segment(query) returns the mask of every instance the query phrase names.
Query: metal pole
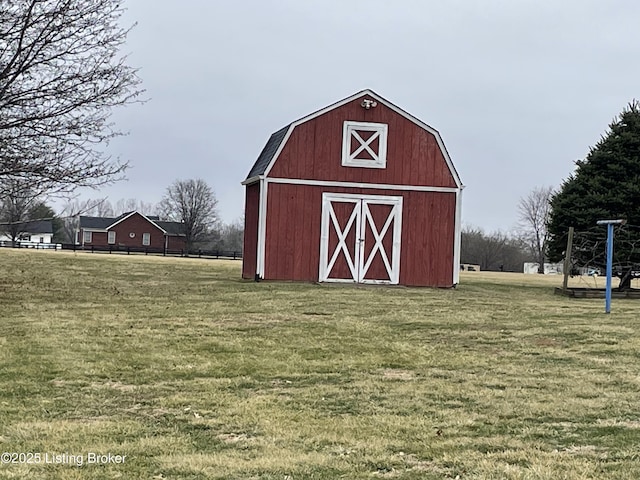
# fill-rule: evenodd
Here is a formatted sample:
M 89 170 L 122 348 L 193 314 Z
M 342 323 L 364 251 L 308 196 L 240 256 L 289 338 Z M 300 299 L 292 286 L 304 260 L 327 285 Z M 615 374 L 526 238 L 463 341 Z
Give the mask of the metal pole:
M 602 220 L 595 222 L 599 225 L 607 225 L 607 236 L 606 251 L 607 255 L 606 276 L 606 290 L 605 313 L 609 315 L 611 308 L 611 293 L 612 273 L 613 251 L 613 229 L 614 225 L 622 225 L 626 223 L 626 220 L 622 219 L 616 220 Z
M 607 250 L 606 281 L 606 292 L 605 313 L 609 314 L 611 309 L 611 299 L 612 277 L 613 246 L 613 229 L 614 225 L 610 222 L 607 226 L 607 242 L 606 246 Z

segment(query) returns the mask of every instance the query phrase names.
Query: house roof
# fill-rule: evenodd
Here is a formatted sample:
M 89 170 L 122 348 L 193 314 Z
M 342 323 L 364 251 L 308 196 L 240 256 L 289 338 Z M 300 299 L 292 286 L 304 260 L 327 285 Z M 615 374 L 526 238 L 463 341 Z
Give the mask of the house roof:
M 118 218 L 108 217 L 100 217 L 84 216 L 80 216 L 80 228 L 91 229 L 100 229 L 105 230 Z
M 133 214 L 138 213 L 134 211 L 135 212 L 127 212 L 117 217 L 102 217 L 80 216 L 80 228 L 85 229 L 98 230 L 102 230 L 106 231 Z M 159 216 L 147 216 L 140 214 L 151 223 L 161 229 L 166 235 L 184 235 L 184 224 L 180 222 L 164 221 L 159 221 Z
M 53 225 L 51 220 L 34 220 L 20 223 L 18 229 L 20 232 L 32 234 L 53 234 Z M 6 226 L 11 225 L 4 223 L 0 225 Z
M 456 169 L 451 160 L 438 131 L 407 112 L 403 110 L 369 89 L 365 89 L 348 97 L 299 119 L 293 122 L 272 134 L 246 178 L 242 183 L 246 185 L 257 181 L 259 177 L 266 176 L 274 163 L 292 131 L 297 126 L 356 99 L 364 96 L 368 96 L 373 98 L 406 118 L 410 121 L 434 135 L 454 179 L 459 188 L 464 188 Z
M 184 223 L 167 221 L 154 221 L 154 223 L 164 230 L 167 235 L 185 235 L 185 229 Z
M 53 225 L 51 220 L 35 220 L 33 221 L 29 221 L 24 223 L 23 228 L 27 233 L 36 234 L 53 234 Z

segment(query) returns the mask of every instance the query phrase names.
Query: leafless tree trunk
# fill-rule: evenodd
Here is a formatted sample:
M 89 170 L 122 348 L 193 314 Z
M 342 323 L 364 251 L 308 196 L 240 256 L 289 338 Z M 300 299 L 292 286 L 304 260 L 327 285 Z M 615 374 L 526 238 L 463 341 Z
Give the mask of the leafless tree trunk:
M 522 237 L 529 247 L 534 257 L 539 265 L 538 273 L 544 274 L 544 265 L 546 258 L 546 254 L 548 238 L 547 226 L 550 212 L 550 202 L 554 192 L 553 187 L 541 187 L 533 189 L 526 197 L 521 198 L 518 207 L 520 226 Z
M 218 223 L 217 200 L 212 189 L 204 180 L 198 179 L 178 180 L 168 187 L 158 207 L 160 215 L 170 220 L 184 223 L 184 232 L 186 236 L 187 251 Z
M 19 179 L 38 192 L 68 192 L 79 186 L 98 186 L 120 179 L 127 165 L 104 154 L 102 144 L 119 133 L 109 121 L 112 108 L 136 101 L 142 92 L 136 70 L 126 65 L 126 58 L 117 54 L 129 30 L 120 27 L 119 22 L 123 9 L 119 2 L 108 0 L 0 0 L 0 178 L 11 176 Z

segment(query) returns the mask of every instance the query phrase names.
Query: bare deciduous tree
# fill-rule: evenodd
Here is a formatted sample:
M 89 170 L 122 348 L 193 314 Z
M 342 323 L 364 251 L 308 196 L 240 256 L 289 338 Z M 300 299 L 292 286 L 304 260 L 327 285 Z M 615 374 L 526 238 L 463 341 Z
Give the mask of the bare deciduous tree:
M 12 176 L 20 179 L 39 192 L 68 192 L 79 186 L 94 186 L 106 184 L 121 178 L 127 165 L 109 157 L 99 145 L 120 134 L 109 121 L 112 108 L 136 101 L 142 92 L 136 72 L 118 52 L 129 30 L 120 26 L 119 22 L 123 9 L 120 3 L 108 0 L 0 0 L 0 177 Z
M 31 210 L 39 201 L 38 195 L 24 182 L 19 179 L 11 177 L 0 179 L 3 194 L 0 197 L 0 232 L 10 238 L 11 244 L 15 247 L 23 230 L 26 221 L 30 219 L 29 214 Z
M 154 203 L 141 201 L 133 198 L 127 199 L 121 199 L 116 202 L 114 206 L 114 212 L 118 215 L 128 212 L 135 211 L 140 213 L 144 215 L 154 215 L 157 207 Z
M 223 237 L 225 240 L 225 249 L 239 252 L 243 252 L 244 234 L 244 218 L 240 218 L 232 223 L 225 225 L 225 228 L 223 230 Z
M 219 229 L 219 240 L 216 249 L 233 252 L 243 252 L 244 230 L 244 218 L 239 218 L 233 222 L 221 225 Z
M 509 235 L 499 231 L 487 233 L 480 228 L 470 226 L 466 226 L 462 229 L 461 236 L 461 259 L 462 263 L 478 264 L 482 270 L 522 271 L 524 262 L 526 259 L 526 253 L 520 240 L 513 235 Z
M 193 248 L 194 244 L 206 235 L 218 223 L 217 200 L 211 187 L 202 179 L 177 180 L 168 187 L 158 207 L 159 214 L 167 219 L 183 223 L 187 246 L 187 250 Z
M 520 229 L 522 237 L 530 249 L 531 253 L 538 263 L 538 273 L 544 273 L 544 265 L 546 258 L 548 238 L 548 232 L 547 228 L 550 212 L 550 202 L 554 192 L 553 187 L 541 187 L 533 189 L 526 197 L 521 198 L 518 206 L 518 210 L 520 222 Z

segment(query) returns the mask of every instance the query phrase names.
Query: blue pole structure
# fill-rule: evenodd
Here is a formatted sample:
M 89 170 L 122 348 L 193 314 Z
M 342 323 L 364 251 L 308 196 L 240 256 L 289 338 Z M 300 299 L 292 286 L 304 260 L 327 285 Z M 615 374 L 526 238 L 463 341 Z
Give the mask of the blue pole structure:
M 609 314 L 611 309 L 611 299 L 612 277 L 613 246 L 613 224 L 609 223 L 607 226 L 607 246 L 606 244 L 607 252 L 606 279 L 606 290 L 605 309 L 605 313 Z
M 606 282 L 605 305 L 605 313 L 609 314 L 611 310 L 612 273 L 613 251 L 614 232 L 613 228 L 616 224 L 620 225 L 625 223 L 625 220 L 619 220 L 605 220 L 597 221 L 597 225 L 607 225 L 607 233 L 606 252 L 607 256 L 606 273 Z

